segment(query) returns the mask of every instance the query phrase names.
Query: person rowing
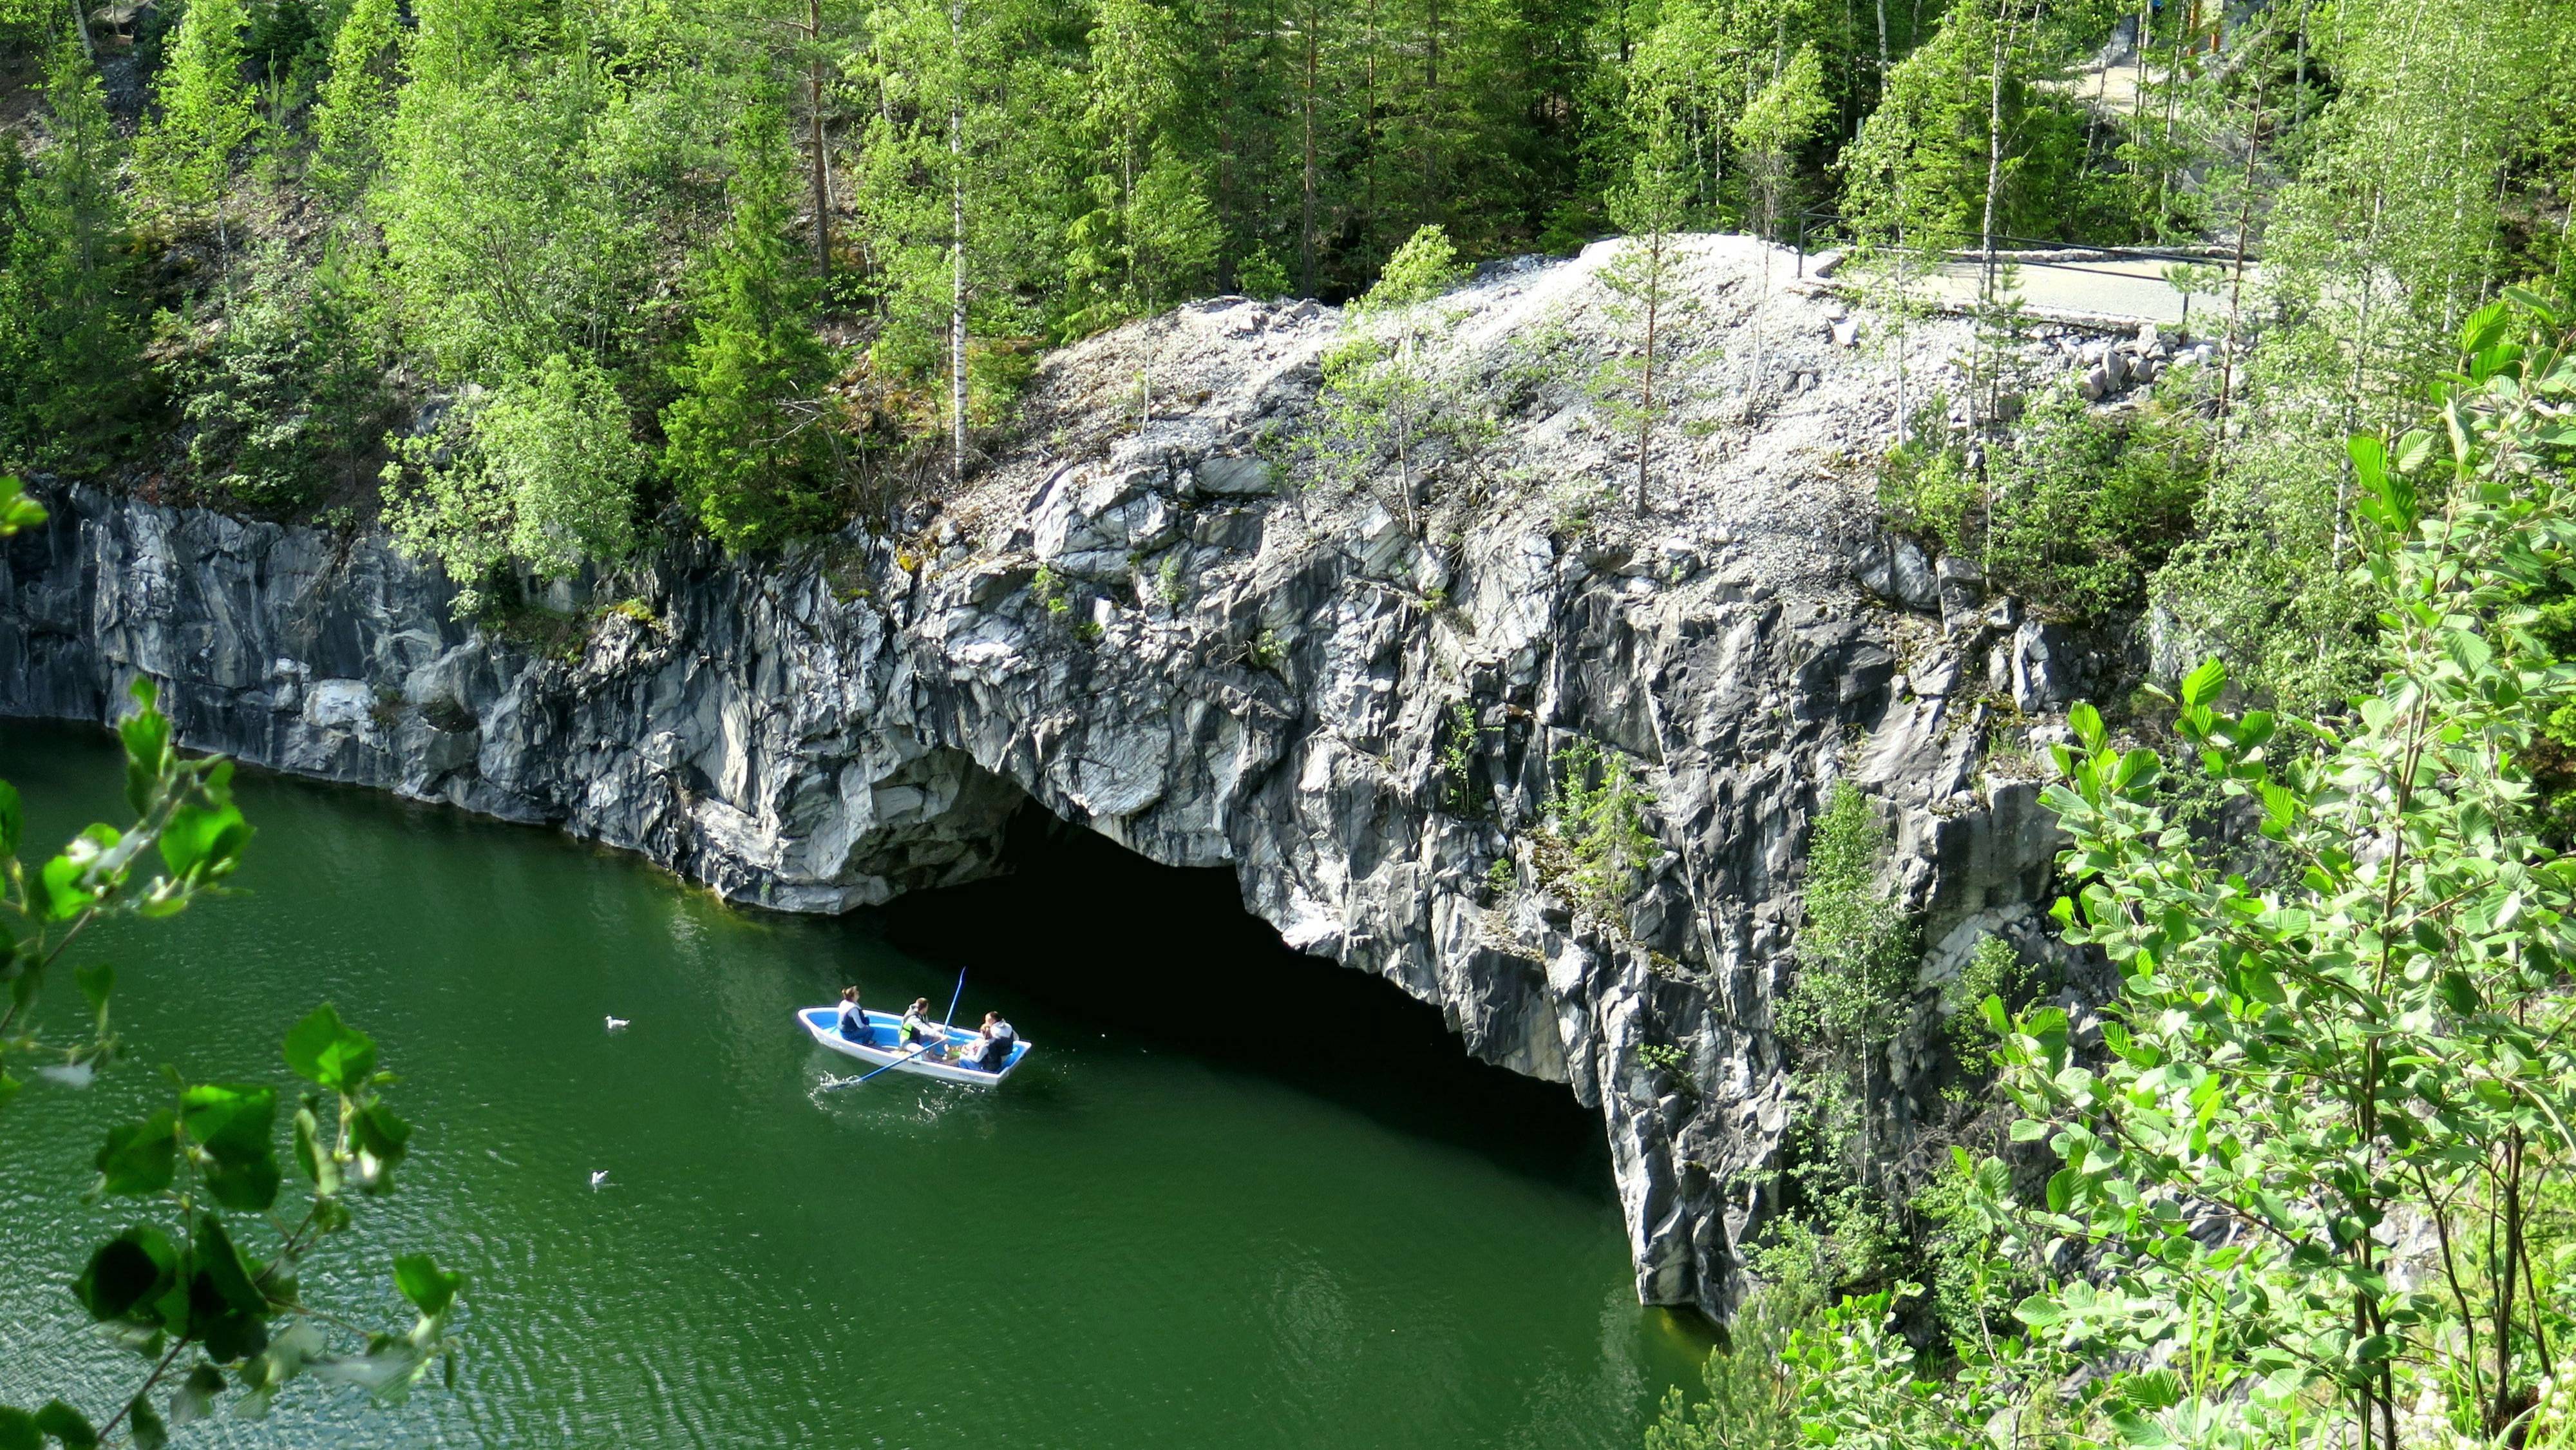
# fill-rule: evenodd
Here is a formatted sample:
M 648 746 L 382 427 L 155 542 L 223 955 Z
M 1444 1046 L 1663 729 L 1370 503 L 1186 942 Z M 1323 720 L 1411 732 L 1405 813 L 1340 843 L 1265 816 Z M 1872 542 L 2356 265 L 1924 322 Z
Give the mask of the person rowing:
M 927 1055 L 935 1059 L 943 1056 L 942 1047 L 946 1039 L 945 1030 L 937 1024 L 930 1024 L 927 1019 L 927 999 L 917 998 L 905 1012 L 898 1035 L 898 1046 L 907 1050 L 926 1046 Z
M 998 1074 L 1009 1062 L 1016 1040 L 1014 1028 L 996 1012 L 988 1012 L 979 1031 L 978 1040 L 965 1060 L 978 1067 Z
M 840 995 L 839 1010 L 839 1030 L 843 1036 L 853 1041 L 864 1042 L 869 1041 L 872 1030 L 856 986 L 845 987 Z

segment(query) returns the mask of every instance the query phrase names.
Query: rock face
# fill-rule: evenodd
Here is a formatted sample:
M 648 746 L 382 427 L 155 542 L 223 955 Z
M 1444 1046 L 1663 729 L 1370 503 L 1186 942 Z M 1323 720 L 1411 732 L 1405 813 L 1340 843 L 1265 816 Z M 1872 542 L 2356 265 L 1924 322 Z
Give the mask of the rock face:
M 1893 412 L 1888 366 L 1836 346 L 1840 309 L 1761 287 L 1758 243 L 1703 238 L 1692 258 L 1711 362 L 1651 454 L 1654 511 L 1641 519 L 1601 502 L 1637 468 L 1555 346 L 1618 346 L 1594 273 L 1601 259 L 1496 270 L 1451 300 L 1440 366 L 1491 425 L 1337 484 L 1286 446 L 1315 397 L 1318 355 L 1351 325 L 1313 304 L 1205 303 L 1066 351 L 1043 370 L 1020 443 L 942 510 L 751 561 L 686 547 L 552 593 L 553 638 L 451 620 L 452 586 L 372 533 L 336 535 L 57 489 L 52 523 L 7 545 L 0 571 L 0 711 L 104 720 L 133 675 L 153 676 L 186 744 L 564 830 L 637 851 L 736 899 L 796 911 L 838 911 L 992 870 L 1006 817 L 1028 800 L 1165 864 L 1232 867 L 1247 906 L 1301 951 L 1383 976 L 1440 1008 L 1474 1054 L 1568 1087 L 1604 1115 L 1644 1300 L 1727 1312 L 1764 1224 L 1790 1105 L 1770 1013 L 1787 980 L 1803 845 L 1823 792 L 1847 775 L 1884 800 L 1898 843 L 1895 883 L 1928 912 L 1927 990 L 1987 931 L 2027 932 L 2054 844 L 2032 787 L 1989 779 L 1983 745 L 1997 708 L 2049 709 L 2092 681 L 2067 643 L 1881 539 L 1852 459 Z M 1577 906 L 1545 818 L 1554 762 L 1580 737 L 1634 762 L 1662 853 L 1611 917 Z M 1889 1079 L 1922 1072 L 1920 1043 L 1898 1045 Z

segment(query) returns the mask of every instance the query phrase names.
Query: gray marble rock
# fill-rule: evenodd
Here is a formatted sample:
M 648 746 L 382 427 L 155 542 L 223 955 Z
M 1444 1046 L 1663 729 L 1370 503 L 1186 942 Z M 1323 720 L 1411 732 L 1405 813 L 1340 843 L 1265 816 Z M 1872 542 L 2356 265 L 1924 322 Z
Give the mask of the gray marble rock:
M 559 829 L 637 852 L 736 901 L 833 913 L 994 871 L 1006 819 L 1029 802 L 1163 864 L 1232 869 L 1246 906 L 1298 951 L 1383 977 L 1437 1007 L 1474 1055 L 1567 1088 L 1602 1115 L 1643 1300 L 1728 1312 L 1771 1217 L 1791 1093 L 1770 1016 L 1787 979 L 1808 826 L 1833 781 L 1854 772 L 1887 804 L 1901 846 L 1891 875 L 1947 950 L 1965 922 L 2019 922 L 2045 885 L 2055 838 L 2028 788 L 1980 781 L 1985 708 L 1956 693 L 1962 662 L 1998 644 L 1971 576 L 1882 557 L 1888 592 L 1956 633 L 1927 643 L 1850 587 L 1861 551 L 1886 547 L 1867 508 L 1825 488 L 1817 465 L 1892 418 L 1894 378 L 1830 342 L 1821 303 L 1787 296 L 1771 305 L 1813 314 L 1771 332 L 1816 379 L 1680 491 L 1681 502 L 1633 541 L 1568 542 L 1538 497 L 1490 502 L 1437 484 L 1422 538 L 1372 490 L 1290 489 L 1240 441 L 1312 399 L 1315 358 L 1341 324 L 1332 309 L 1209 302 L 1068 350 L 1043 369 L 1033 408 L 1080 423 L 1147 363 L 1171 415 L 1034 436 L 904 540 L 850 533 L 743 561 L 687 545 L 551 591 L 574 614 L 545 646 L 453 619 L 454 586 L 374 533 L 332 534 L 52 487 L 50 524 L 0 546 L 0 713 L 106 721 L 138 674 L 158 680 L 182 742 L 269 766 Z M 1579 736 L 1625 755 L 1650 794 L 1660 857 L 1615 920 L 1578 907 L 1540 833 L 1555 755 Z M 1507 338 L 1518 308 L 1597 259 L 1480 278 L 1456 336 Z M 2069 673 L 2056 639 L 2008 627 L 2015 696 L 2054 701 Z M 1541 409 L 1511 447 L 1591 449 Z M 1754 243 L 1715 238 L 1692 264 L 1753 272 Z M 1649 1066 L 1645 1045 L 1682 1047 L 1684 1070 Z M 1932 1050 L 1913 1040 L 1891 1051 L 1891 1072 Z

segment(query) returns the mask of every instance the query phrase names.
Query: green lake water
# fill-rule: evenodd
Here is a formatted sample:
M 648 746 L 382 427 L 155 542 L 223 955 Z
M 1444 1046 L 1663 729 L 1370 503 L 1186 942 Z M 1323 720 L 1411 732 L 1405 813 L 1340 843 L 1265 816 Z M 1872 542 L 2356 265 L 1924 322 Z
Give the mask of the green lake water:
M 161 1097 L 160 1062 L 200 1079 L 286 1080 L 276 1039 L 318 1000 L 378 1037 L 392 1105 L 418 1126 L 399 1189 L 311 1262 L 306 1298 L 367 1322 L 408 1323 L 390 1297 L 389 1256 L 420 1246 L 470 1274 L 459 1385 L 377 1413 L 342 1388 L 300 1383 L 266 1422 L 223 1420 L 180 1432 L 184 1445 L 1284 1447 L 1632 1447 L 1666 1386 L 1690 1379 L 1707 1344 L 1695 1322 L 1636 1306 L 1598 1125 L 1562 1092 L 1469 1063 L 1432 1013 L 1376 981 L 1282 953 L 1230 905 L 1224 877 L 1150 869 L 1112 850 L 1025 829 L 1020 876 L 832 921 L 733 910 L 639 861 L 558 837 L 344 789 L 252 776 L 238 794 L 259 832 L 237 896 L 82 943 L 119 967 L 118 1023 L 131 1057 L 85 1092 L 37 1083 L 0 1118 L 0 1403 L 60 1392 L 104 1412 L 141 1366 L 91 1337 L 65 1289 L 86 1246 L 132 1221 L 130 1206 L 82 1204 L 100 1132 Z M 944 1005 L 959 965 L 970 967 L 961 1020 L 999 1007 L 1038 1051 L 998 1092 L 938 1086 L 892 1073 L 848 1092 L 820 1088 L 852 1065 L 806 1040 L 790 1015 L 855 980 L 882 1010 L 923 994 Z M 27 795 L 31 838 L 49 842 L 120 809 L 116 755 L 101 733 L 0 722 L 0 772 Z M 77 996 L 61 981 L 48 1002 L 65 1030 Z

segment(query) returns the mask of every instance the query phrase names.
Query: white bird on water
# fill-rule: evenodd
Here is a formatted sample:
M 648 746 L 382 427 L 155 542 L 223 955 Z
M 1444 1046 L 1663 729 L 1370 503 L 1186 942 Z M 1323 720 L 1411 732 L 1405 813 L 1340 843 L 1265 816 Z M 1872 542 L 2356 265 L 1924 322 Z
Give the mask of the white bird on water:
M 612 1033 L 620 1031 L 629 1026 L 629 1020 L 610 1015 L 605 1018 L 605 1030 Z
M 604 1186 L 609 1176 L 607 1170 L 597 1170 L 590 1174 L 590 1186 L 594 1191 Z

